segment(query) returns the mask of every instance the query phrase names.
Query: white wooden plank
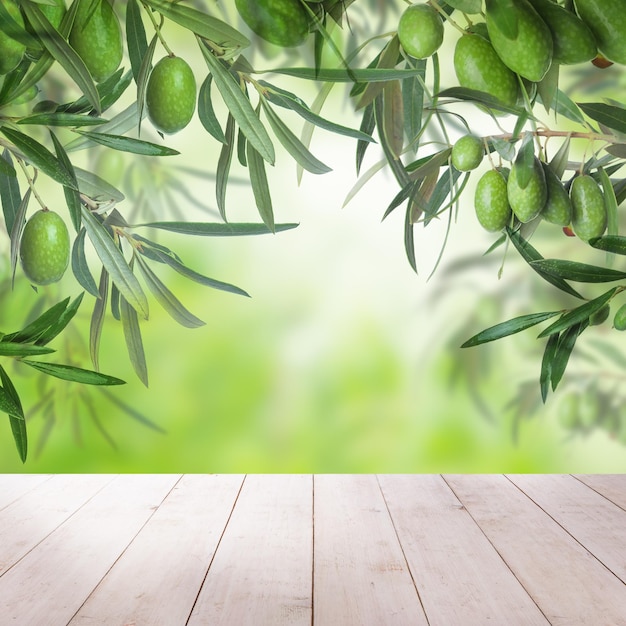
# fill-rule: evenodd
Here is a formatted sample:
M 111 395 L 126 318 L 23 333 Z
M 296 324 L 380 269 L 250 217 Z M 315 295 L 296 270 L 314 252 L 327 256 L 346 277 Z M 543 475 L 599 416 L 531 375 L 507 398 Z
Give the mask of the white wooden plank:
M 447 482 L 542 611 L 553 625 L 601 626 L 624 626 L 626 613 L 626 586 L 541 509 L 504 476 L 444 476 Z
M 50 479 L 52 475 L 36 474 L 0 474 L 0 510 L 12 503 L 17 499 L 27 493 L 38 485 Z
M 138 626 L 168 626 L 185 624 L 190 614 L 217 545 L 223 532 L 241 487 L 244 476 L 186 475 L 179 482 L 103 579 L 71 622 L 71 626 L 132 624 Z
M 179 477 L 164 475 L 126 475 L 116 477 L 18 563 L 0 578 L 0 614 L 4 623 L 23 626 L 62 625 L 67 623 L 175 484 Z
M 430 626 L 479 626 L 485 624 L 522 624 L 528 626 L 549 624 L 532 600 L 440 475 L 379 476 L 383 494 L 422 601 Z
M 576 475 L 575 478 L 587 485 L 621 508 L 626 511 L 626 474 L 612 474 L 608 475 Z
M 609 569 L 624 582 L 626 582 L 626 512 L 599 494 L 569 475 L 515 475 L 508 478 L 517 486 Z
M 422 607 L 375 476 L 367 475 L 316 475 L 314 481 L 314 624 L 321 626 L 386 626 L 399 625 L 416 626 L 427 624 Z
M 238 626 L 278 626 L 287 625 L 310 626 L 312 605 L 311 591 L 312 577 L 312 476 L 285 475 L 263 476 L 247 476 L 230 520 L 218 548 L 187 626 L 211 625 Z
M 68 518 L 90 498 L 112 480 L 112 476 L 100 475 L 57 475 L 43 482 L 0 511 L 0 577 L 4 573 Z

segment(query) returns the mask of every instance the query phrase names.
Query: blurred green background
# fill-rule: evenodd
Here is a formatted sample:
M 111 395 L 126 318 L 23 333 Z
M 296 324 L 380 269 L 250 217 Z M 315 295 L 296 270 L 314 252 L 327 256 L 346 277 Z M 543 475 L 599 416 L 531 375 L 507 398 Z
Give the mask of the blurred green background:
M 397 184 L 383 172 L 377 176 L 343 209 L 343 201 L 356 181 L 353 141 L 320 131 L 315 134 L 311 150 L 334 170 L 321 178 L 306 173 L 299 186 L 294 165 L 281 150 L 276 167 L 268 171 L 277 222 L 298 222 L 296 230 L 250 238 L 191 238 L 154 231 L 140 231 L 173 249 L 194 270 L 245 289 L 251 298 L 216 291 L 186 281 L 166 268 L 157 273 L 190 310 L 207 323 L 197 330 L 182 329 L 151 299 L 151 321 L 141 325 L 151 381 L 148 390 L 135 378 L 127 357 L 120 323 L 108 318 L 102 339 L 100 363 L 103 371 L 128 380 L 128 385 L 103 392 L 57 381 L 42 381 L 17 363 L 10 367 L 27 412 L 30 443 L 29 460 L 22 466 L 15 449 L 7 419 L 0 433 L 0 470 L 7 472 L 619 472 L 626 470 L 626 417 L 622 429 L 601 424 L 606 402 L 620 403 L 621 370 L 598 345 L 598 339 L 623 349 L 625 339 L 603 326 L 586 344 L 582 338 L 560 391 L 541 406 L 538 382 L 542 345 L 531 331 L 488 346 L 461 351 L 460 344 L 481 329 L 518 314 L 564 306 L 557 291 L 545 285 L 509 251 L 502 279 L 497 279 L 503 253 L 481 257 L 495 238 L 481 231 L 472 213 L 473 181 L 465 192 L 442 262 L 432 278 L 428 279 L 445 237 L 446 221 L 415 229 L 419 275 L 410 270 L 403 248 L 403 215 L 398 211 L 381 223 L 383 211 L 397 192 Z M 135 223 L 150 218 L 216 220 L 213 173 L 220 148 L 194 119 L 193 126 L 165 141 L 183 154 L 154 163 L 126 156 L 121 188 L 129 198 L 117 208 Z M 7 332 L 22 326 L 28 312 L 44 300 L 49 304 L 80 291 L 70 272 L 59 285 L 33 292 L 19 273 L 15 290 L 2 290 L 1 329 Z M 573 389 L 602 399 L 597 428 L 568 430 L 559 421 L 562 397 Z M 86 296 L 74 328 L 53 346 L 59 349 L 59 361 L 90 367 L 87 344 L 93 298 Z M 251 190 L 243 183 L 228 188 L 228 209 L 230 221 L 258 221 Z M 536 233 L 536 247 L 581 256 L 591 253 L 548 227 Z M 339 88 L 323 110 L 325 116 L 354 127 L 360 123 Z M 316 94 L 314 86 L 276 80 L 311 103 Z M 187 59 L 203 72 L 198 52 L 190 46 Z M 80 154 L 86 165 L 98 164 L 99 152 Z M 50 186 L 45 201 L 63 203 L 58 190 Z M 256 62 L 295 64 L 293 59 L 271 58 Z M 476 117 L 475 133 L 492 132 Z M 184 168 L 200 168 L 205 174 L 184 174 Z M 160 142 L 145 124 L 143 136 Z M 299 118 L 284 117 L 299 132 Z M 457 38 L 455 33 L 448 38 L 448 54 Z M 181 38 L 177 52 L 187 51 Z M 167 187 L 168 176 L 179 188 Z

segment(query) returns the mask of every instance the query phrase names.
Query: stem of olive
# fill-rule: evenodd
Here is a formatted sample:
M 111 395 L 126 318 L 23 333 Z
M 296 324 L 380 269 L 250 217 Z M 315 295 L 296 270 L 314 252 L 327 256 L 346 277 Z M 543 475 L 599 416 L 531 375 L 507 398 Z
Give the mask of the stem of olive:
M 31 178 L 25 165 L 21 158 L 16 158 L 19 165 L 27 180 L 29 187 L 35 198 L 40 205 L 43 209 L 47 210 L 47 206 L 39 195 L 35 187 L 35 183 L 37 176 L 37 170 L 35 169 L 35 174 L 33 178 Z

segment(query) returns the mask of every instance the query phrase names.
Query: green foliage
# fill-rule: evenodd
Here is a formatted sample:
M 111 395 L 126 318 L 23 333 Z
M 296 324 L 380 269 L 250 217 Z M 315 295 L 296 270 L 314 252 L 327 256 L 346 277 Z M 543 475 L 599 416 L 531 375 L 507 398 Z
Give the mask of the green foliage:
M 520 255 L 534 275 L 556 288 L 556 297 L 577 299 L 493 324 L 462 344 L 473 347 L 518 333 L 556 317 L 538 336 L 545 341 L 539 379 L 542 400 L 560 385 L 580 335 L 605 325 L 612 303 L 626 287 L 621 283 L 598 295 L 593 285 L 626 280 L 617 258 L 626 254 L 625 238 L 620 234 L 620 206 L 626 197 L 626 181 L 620 177 L 626 156 L 626 113 L 619 90 L 589 98 L 592 83 L 604 90 L 600 66 L 623 63 L 624 12 L 595 0 L 554 3 L 547 0 L 440 0 L 409 5 L 385 3 L 398 27 L 383 33 L 374 23 L 380 4 L 360 0 L 353 13 L 351 0 L 238 2 L 221 10 L 166 0 L 78 0 L 46 2 L 1 0 L 0 5 L 0 199 L 5 224 L 11 281 L 19 280 L 18 257 L 31 281 L 43 285 L 59 279 L 69 261 L 71 277 L 91 302 L 88 344 L 93 370 L 38 359 L 51 351 L 46 343 L 67 329 L 83 298 L 61 300 L 21 330 L 0 338 L 0 355 L 45 376 L 84 385 L 115 385 L 122 381 L 99 372 L 100 345 L 109 319 L 120 329 L 133 371 L 147 387 L 150 376 L 141 330 L 155 303 L 184 328 L 198 328 L 206 322 L 188 310 L 166 281 L 171 270 L 193 283 L 245 297 L 246 290 L 192 268 L 159 235 L 206 238 L 277 234 L 297 225 L 279 222 L 273 167 L 282 157 L 292 160 L 299 172 L 322 176 L 333 170 L 329 159 L 321 160 L 312 144 L 315 131 L 354 143 L 357 179 L 346 198 L 348 203 L 382 170 L 388 169 L 399 188 L 381 210 L 382 219 L 401 211 L 402 245 L 410 266 L 418 272 L 417 229 L 442 223 L 443 237 L 433 273 L 440 263 L 473 170 L 479 172 L 473 204 L 479 224 L 499 237 L 488 250 L 492 254 L 503 244 Z M 181 144 L 171 148 L 162 134 L 184 133 L 196 113 L 211 160 L 189 176 L 214 182 L 214 204 L 191 194 L 176 166 Z M 41 178 L 62 190 L 73 232 L 61 245 L 53 235 L 30 242 L 31 225 L 42 213 L 31 210 L 32 201 L 45 208 Z M 0 409 L 8 414 L 20 456 L 27 458 L 26 415 L 5 368 L 1 368 Z M 528 240 L 544 226 L 567 242 L 573 258 L 545 258 Z M 88 148 L 100 154 L 133 155 L 133 164 L 110 173 L 80 161 Z M 229 189 L 244 182 L 256 218 L 233 223 Z M 343 90 L 355 123 L 322 110 L 333 91 Z M 176 213 L 180 197 L 215 217 L 201 222 Z M 28 263 L 35 251 L 41 256 L 36 265 L 54 257 L 55 271 L 36 272 Z M 185 38 L 189 63 L 173 53 L 174 31 Z M 591 410 L 582 411 L 579 401 L 577 419 L 589 429 Z M 605 252 L 604 261 L 585 262 L 581 254 Z M 258 69 L 257 51 L 277 62 Z M 584 98 L 576 97 L 571 78 L 590 76 L 579 81 Z M 590 293 L 580 294 L 569 282 L 583 283 Z M 352 16 L 365 24 L 350 30 Z M 607 59 L 593 59 L 597 48 Z M 156 130 L 156 141 L 145 137 Z

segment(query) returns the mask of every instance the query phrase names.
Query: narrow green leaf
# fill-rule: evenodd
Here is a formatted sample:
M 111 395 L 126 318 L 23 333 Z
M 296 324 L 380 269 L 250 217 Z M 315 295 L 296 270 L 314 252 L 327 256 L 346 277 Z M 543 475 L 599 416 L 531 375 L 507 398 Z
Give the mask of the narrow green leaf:
M 235 120 L 230 112 L 227 119 L 225 137 L 226 141 L 222 146 L 218 160 L 216 171 L 216 198 L 218 209 L 223 220 L 227 222 L 226 211 L 226 194 L 235 141 Z
M 407 259 L 412 269 L 417 273 L 417 265 L 415 253 L 414 236 L 414 225 L 412 220 L 413 212 L 413 205 L 410 200 L 405 214 L 404 231 L 404 246 Z
M 161 145 L 150 142 L 121 135 L 116 135 L 96 132 L 82 131 L 76 130 L 76 132 L 83 136 L 88 138 L 97 143 L 116 150 L 147 156 L 171 156 L 180 154 L 178 151 Z
M 23 0 L 20 5 L 29 21 L 40 35 L 40 40 L 53 58 L 58 62 L 87 98 L 97 113 L 101 112 L 100 98 L 90 73 L 82 59 L 51 24 L 35 3 L 28 0 Z
M 123 193 L 106 181 L 92 172 L 87 171 L 75 166 L 74 171 L 80 192 L 95 200 L 101 201 L 112 200 L 119 202 L 123 201 L 125 197 Z
M 520 188 L 525 189 L 529 182 L 535 167 L 535 159 L 533 138 L 532 134 L 526 134 L 523 139 L 514 164 L 516 172 L 517 181 Z
M 541 99 L 547 114 L 552 109 L 558 94 L 558 86 L 560 65 L 557 63 L 552 63 L 541 81 L 537 85 L 537 90 L 541 97 Z
M 56 351 L 55 350 L 47 347 L 30 344 L 7 342 L 2 341 L 0 344 L 0 356 L 15 357 L 21 357 L 48 354 Z
M 375 131 L 376 123 L 374 112 L 374 108 L 373 103 L 364 108 L 361 122 L 359 130 L 369 135 Z M 356 169 L 357 177 L 360 173 L 361 167 L 367 150 L 371 142 L 359 139 L 357 143 L 356 156 Z
M 27 433 L 25 419 L 21 402 L 17 391 L 8 375 L 2 366 L 0 366 L 0 381 L 2 385 L 3 406 L 9 410 L 1 409 L 9 414 L 10 423 L 14 439 L 18 453 L 22 462 L 26 461 L 28 448 L 27 441 Z
M 109 121 L 103 118 L 86 115 L 60 112 L 44 113 L 35 114 L 22 118 L 16 122 L 20 125 L 40 125 L 58 127 L 77 127 L 101 125 Z
M 197 283 L 216 289 L 243 296 L 249 297 L 248 293 L 236 286 L 209 278 L 189 268 L 180 261 L 172 256 L 157 249 L 152 249 L 152 254 L 154 258 L 166 264 L 183 276 Z
M 109 276 L 105 267 L 102 267 L 100 277 L 98 291 L 98 296 L 95 302 L 90 321 L 90 331 L 89 342 L 90 356 L 95 369 L 99 370 L 99 349 L 101 337 L 106 311 L 109 289 Z
M 569 159 L 569 154 L 571 142 L 571 136 L 568 135 L 552 158 L 549 163 L 550 168 L 555 174 L 559 180 L 562 178 L 567 166 Z
M 542 360 L 540 376 L 540 387 L 542 400 L 545 404 L 551 383 L 553 363 L 556 352 L 559 339 L 559 334 L 554 334 L 549 337 L 545 347 Z
M 24 155 L 34 166 L 53 179 L 63 185 L 72 188 L 77 188 L 71 175 L 56 157 L 44 146 L 34 139 L 16 130 L 3 126 L 0 130 Z
M 586 320 L 572 326 L 568 329 L 560 334 L 551 335 L 549 341 L 555 336 L 559 337 L 551 368 L 551 380 L 552 390 L 555 391 L 563 376 L 565 371 L 575 344 L 578 338 L 587 327 L 588 323 Z
M 145 30 L 141 15 L 141 9 L 137 0 L 127 0 L 126 7 L 126 41 L 132 70 L 135 81 L 137 83 L 142 61 L 148 49 L 147 39 Z
M 522 108 L 515 106 L 507 105 L 490 94 L 476 90 L 463 87 L 453 87 L 441 91 L 437 94 L 440 99 L 445 97 L 463 101 L 468 101 L 478 105 L 482 105 L 494 110 L 512 114 L 518 116 L 522 116 L 524 112 Z
M 397 34 L 391 38 L 382 51 L 377 60 L 375 68 L 380 69 L 392 70 L 398 63 L 400 52 L 400 44 Z M 383 91 L 391 81 L 368 82 L 355 107 L 358 110 L 363 108 L 374 102 L 374 101 Z
M 361 83 L 384 82 L 391 80 L 402 79 L 417 75 L 421 72 L 417 69 L 397 69 L 377 68 L 355 69 L 348 70 L 344 69 L 333 69 L 321 68 L 317 74 L 314 68 L 303 67 L 283 68 L 278 67 L 270 70 L 257 71 L 258 74 L 269 73 L 277 73 L 302 79 L 323 82 L 354 83 Z
M 591 315 L 603 307 L 615 294 L 619 289 L 619 287 L 615 287 L 596 298 L 576 308 L 571 310 L 563 315 L 556 321 L 538 335 L 538 337 L 546 337 L 550 335 L 567 329 L 581 322 L 587 321 Z
M 396 179 L 400 186 L 403 187 L 409 182 L 410 178 L 408 173 L 399 157 L 394 153 L 393 148 L 390 143 L 390 138 L 387 136 L 384 121 L 384 110 L 383 99 L 380 95 L 374 102 L 374 112 L 382 149 L 388 164 Z
M 130 361 L 136 374 L 143 384 L 148 388 L 148 374 L 144 348 L 137 314 L 134 308 L 121 295 L 120 300 L 120 315 L 126 346 Z
M 198 99 L 198 116 L 204 128 L 210 134 L 218 141 L 223 144 L 228 143 L 215 113 L 211 97 L 212 74 L 208 74 L 200 87 Z
M 267 163 L 274 164 L 275 158 L 274 148 L 270 138 L 255 112 L 250 102 L 233 76 L 212 53 L 202 44 L 201 50 L 217 86 L 227 107 L 249 142 Z
M 63 364 L 49 363 L 24 359 L 21 362 L 45 374 L 68 381 L 84 384 L 108 386 L 125 384 L 124 380 L 97 372 Z
M 187 235 L 222 237 L 244 236 L 259 235 L 285 231 L 296 228 L 299 225 L 294 223 L 276 224 L 274 230 L 269 229 L 265 224 L 257 223 L 230 223 L 208 222 L 186 222 L 172 221 L 170 222 L 150 222 L 133 226 L 136 227 L 149 227 Z
M 20 193 L 19 184 L 12 162 L 11 154 L 5 149 L 0 159 L 4 163 L 8 164 L 9 172 L 5 171 L 0 171 L 0 201 L 2 206 L 5 224 L 7 232 L 11 233 L 13 229 L 15 219 L 18 213 L 22 198 Z
M 391 81 L 386 83 L 383 89 L 383 124 L 385 136 L 387 137 L 392 154 L 398 159 L 402 153 L 404 145 L 404 112 L 401 85 L 400 81 Z
M 266 101 L 263 98 L 261 101 L 268 120 L 273 131 L 279 141 L 296 162 L 308 171 L 314 174 L 323 174 L 333 170 L 315 157 L 286 125 Z
M 99 291 L 88 265 L 85 253 L 85 240 L 86 230 L 82 227 L 72 245 L 71 265 L 74 276 L 80 285 L 90 294 L 97 298 L 99 297 Z
M 256 205 L 264 224 L 273 232 L 275 232 L 275 228 L 272 202 L 266 174 L 264 160 L 257 150 L 249 142 L 247 153 L 248 164 L 250 175 L 250 180 Z
M 600 237 L 591 239 L 589 243 L 592 247 L 619 255 L 626 255 L 626 236 L 610 235 Z
M 513 144 L 509 141 L 500 138 L 494 137 L 490 138 L 488 142 L 491 147 L 493 147 L 502 158 L 508 161 L 512 161 L 515 157 L 515 148 Z
M 461 348 L 473 347 L 485 343 L 503 338 L 518 333 L 553 317 L 560 314 L 561 311 L 546 312 L 536 313 L 519 316 L 485 329 L 462 344 Z
M 111 278 L 129 304 L 146 319 L 148 318 L 148 303 L 145 295 L 140 285 L 118 247 L 106 229 L 87 208 L 83 207 L 82 217 L 86 231 L 99 257 Z
M 608 236 L 616 236 L 619 231 L 618 204 L 614 188 L 608 174 L 604 168 L 600 167 L 598 171 L 604 194 L 604 202 L 607 214 L 607 232 Z M 608 264 L 612 264 L 614 260 L 612 256 L 608 253 L 607 258 Z
M 234 48 L 244 48 L 250 45 L 249 40 L 238 31 L 224 22 L 204 12 L 170 0 L 145 0 L 145 3 L 169 19 L 199 36 L 225 47 Z
M 75 316 L 82 302 L 84 292 L 83 292 L 73 300 L 65 309 L 56 321 L 51 324 L 38 338 L 35 343 L 38 345 L 46 345 L 61 333 Z
M 143 57 L 137 78 L 136 121 L 139 136 L 141 132 L 141 123 L 145 115 L 146 95 L 147 87 L 152 68 L 152 63 L 158 40 L 158 34 L 155 33 Z
M 75 175 L 73 165 L 62 145 L 54 133 L 51 130 L 50 133 L 55 149 L 56 154 L 61 164 L 65 168 L 72 179 L 73 183 L 72 187 L 67 186 L 63 186 L 64 194 L 72 222 L 77 233 L 81 227 L 81 201 L 78 189 L 78 182 Z
M 404 129 L 408 142 L 414 153 L 417 152 L 418 144 L 417 140 L 422 130 L 424 103 L 424 84 L 427 61 L 424 59 L 415 61 L 416 67 L 420 73 L 414 77 L 410 77 L 402 81 L 402 91 L 404 114 Z
M 55 304 L 50 307 L 22 329 L 18 331 L 4 335 L 0 343 L 4 342 L 27 343 L 34 343 L 53 325 L 57 323 L 62 317 L 70 301 L 69 296 L 61 301 Z
M 603 103 L 577 103 L 581 110 L 592 119 L 608 127 L 621 133 L 626 133 L 626 109 L 619 107 Z
M 265 94 L 266 98 L 272 103 L 282 107 L 293 111 L 308 122 L 318 127 L 333 133 L 352 138 L 369 143 L 376 142 L 369 132 L 350 128 L 325 119 L 315 113 L 296 95 L 261 80 L 258 83 L 266 89 Z
M 567 280 L 572 280 L 577 282 L 592 283 L 599 283 L 610 282 L 626 278 L 626 273 L 608 268 L 581 263 L 567 260 L 549 259 L 542 259 L 529 263 L 533 268 L 537 268 L 547 275 L 558 277 Z
M 547 274 L 537 267 L 531 264 L 533 261 L 544 260 L 541 255 L 528 241 L 524 239 L 518 231 L 512 231 L 508 226 L 506 230 L 509 238 L 516 248 L 522 257 L 529 265 L 536 272 L 547 282 L 558 288 L 568 294 L 583 300 L 586 299 L 574 289 L 566 282 L 563 279 Z
M 145 261 L 138 257 L 139 267 L 143 275 L 150 290 L 158 302 L 173 319 L 186 328 L 196 328 L 205 325 L 205 322 L 193 315 L 158 277 L 152 270 Z

